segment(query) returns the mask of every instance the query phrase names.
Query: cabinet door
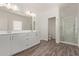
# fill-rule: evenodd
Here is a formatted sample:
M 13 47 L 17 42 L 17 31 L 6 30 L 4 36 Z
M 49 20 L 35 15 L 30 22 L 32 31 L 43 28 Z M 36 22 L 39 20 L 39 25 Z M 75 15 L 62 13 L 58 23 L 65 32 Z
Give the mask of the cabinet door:
M 1 34 L 0 37 L 0 56 L 5 56 L 10 55 L 10 35 L 6 34 Z
M 36 41 L 36 35 L 34 34 L 37 34 L 32 32 L 30 33 L 26 33 L 26 34 L 25 38 L 26 36 L 25 41 L 25 48 L 29 48 L 35 45 Z
M 38 39 L 38 34 L 35 32 L 31 33 L 31 34 L 30 38 L 31 37 L 30 41 L 29 41 L 31 46 L 33 46 L 39 43 L 40 41 Z
M 25 38 L 24 34 L 13 34 L 12 37 L 12 41 L 11 39 L 12 43 L 12 47 L 11 50 L 12 48 L 11 54 L 14 54 L 19 52 L 23 50 L 24 50 L 25 46 Z
M 32 41 L 33 39 L 32 43 L 35 44 L 36 42 L 36 33 L 32 33 Z

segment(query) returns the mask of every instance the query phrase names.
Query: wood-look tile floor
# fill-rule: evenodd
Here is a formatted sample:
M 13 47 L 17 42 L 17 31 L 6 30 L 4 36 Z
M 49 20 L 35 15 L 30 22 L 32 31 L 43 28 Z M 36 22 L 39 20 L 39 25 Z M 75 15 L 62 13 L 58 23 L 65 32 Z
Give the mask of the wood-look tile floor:
M 46 42 L 48 41 L 41 41 L 41 43 L 31 48 L 17 54 L 15 55 L 18 56 L 79 56 L 79 48 L 76 46 L 74 46 L 66 44 L 61 43 L 57 44 L 56 44 L 55 40 L 49 40 L 51 41 Z

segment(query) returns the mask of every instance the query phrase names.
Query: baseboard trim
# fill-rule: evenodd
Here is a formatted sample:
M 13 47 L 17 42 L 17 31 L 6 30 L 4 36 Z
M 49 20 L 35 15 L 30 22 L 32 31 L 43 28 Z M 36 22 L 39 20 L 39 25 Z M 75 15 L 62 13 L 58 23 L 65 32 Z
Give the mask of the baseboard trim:
M 61 41 L 59 42 L 71 45 L 78 46 L 78 44 L 71 43 L 69 42 Z

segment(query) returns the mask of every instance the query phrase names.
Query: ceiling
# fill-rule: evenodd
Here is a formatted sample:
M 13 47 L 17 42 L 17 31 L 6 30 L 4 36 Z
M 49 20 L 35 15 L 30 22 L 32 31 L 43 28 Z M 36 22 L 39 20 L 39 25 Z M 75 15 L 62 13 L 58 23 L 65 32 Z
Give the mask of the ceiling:
M 59 6 L 61 4 L 59 3 L 13 3 L 18 6 L 20 10 L 21 9 L 23 11 L 27 10 L 26 9 L 30 10 L 34 12 L 38 11 L 39 12 L 44 12 L 56 6 Z

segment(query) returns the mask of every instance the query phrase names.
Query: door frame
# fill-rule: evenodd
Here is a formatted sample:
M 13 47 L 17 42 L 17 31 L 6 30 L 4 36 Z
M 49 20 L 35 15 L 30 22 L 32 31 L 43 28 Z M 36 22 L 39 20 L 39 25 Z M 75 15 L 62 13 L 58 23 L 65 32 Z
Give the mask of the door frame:
M 56 40 L 56 17 L 50 17 L 48 18 L 48 40 L 49 40 L 49 20 L 51 19 L 51 20 L 55 20 L 55 38 L 54 38 Z M 52 18 L 52 19 L 51 18 Z M 54 18 L 54 19 L 53 19 Z

